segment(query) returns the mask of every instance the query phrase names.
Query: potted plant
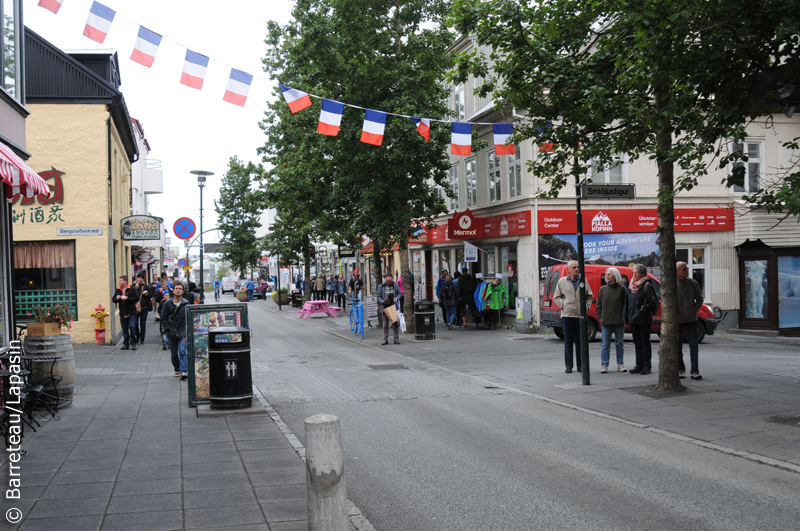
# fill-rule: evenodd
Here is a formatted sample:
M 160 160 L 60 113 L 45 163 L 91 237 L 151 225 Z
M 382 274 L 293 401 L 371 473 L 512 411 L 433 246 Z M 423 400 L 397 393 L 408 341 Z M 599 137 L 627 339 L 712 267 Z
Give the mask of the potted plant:
M 242 289 L 236 291 L 236 297 L 239 301 L 243 302 L 247 302 L 248 300 L 248 295 L 246 290 Z
M 289 303 L 288 288 L 282 288 L 279 290 L 273 291 L 271 296 L 274 303 L 278 305 L 278 297 L 280 297 L 280 304 L 285 305 Z
M 33 317 L 34 322 L 29 323 L 27 327 L 27 335 L 32 336 L 51 336 L 60 335 L 62 326 L 70 330 L 74 320 L 68 306 L 65 302 L 64 304 L 55 304 L 49 307 L 38 305 L 35 307 L 33 313 L 29 312 L 28 315 Z

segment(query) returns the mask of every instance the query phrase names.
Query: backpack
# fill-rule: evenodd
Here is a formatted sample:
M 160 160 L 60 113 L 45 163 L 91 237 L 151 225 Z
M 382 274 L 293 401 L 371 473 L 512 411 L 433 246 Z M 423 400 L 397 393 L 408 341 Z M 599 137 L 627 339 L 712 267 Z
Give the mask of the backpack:
M 443 292 L 445 300 L 450 300 L 454 298 L 455 297 L 455 293 L 453 289 L 453 284 L 448 284 L 450 285 L 444 285 L 443 288 Z

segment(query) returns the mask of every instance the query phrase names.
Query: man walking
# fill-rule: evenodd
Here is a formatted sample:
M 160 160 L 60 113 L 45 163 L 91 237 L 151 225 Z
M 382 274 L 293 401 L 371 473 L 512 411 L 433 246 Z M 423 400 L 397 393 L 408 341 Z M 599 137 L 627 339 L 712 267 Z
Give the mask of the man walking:
M 190 304 L 188 300 L 183 298 L 184 290 L 184 285 L 180 282 L 175 282 L 173 289 L 173 298 L 167 300 L 162 308 L 161 317 L 168 338 L 170 342 L 171 354 L 171 359 L 175 372 L 175 376 L 180 377 L 182 381 L 187 379 L 187 349 L 185 308 Z
M 147 285 L 144 272 L 140 272 L 137 276 L 136 283 L 137 292 L 139 296 L 140 312 L 138 313 L 137 326 L 137 336 L 140 344 L 144 343 L 146 333 L 147 319 L 149 312 L 152 308 L 152 296 L 151 287 Z
M 326 292 L 327 286 L 327 282 L 324 273 L 320 273 L 316 278 L 314 284 L 315 300 L 325 300 L 327 296 Z
M 442 287 L 448 274 L 448 269 L 442 269 L 441 274 L 437 282 L 437 285 L 435 291 L 438 302 L 439 300 L 439 305 L 442 310 L 442 317 L 443 323 L 447 324 L 447 313 L 445 305 L 444 306 L 443 296 L 441 292 Z
M 458 280 L 457 285 L 460 296 L 460 303 L 462 321 L 459 326 L 466 329 L 467 314 L 468 308 L 474 322 L 477 311 L 474 300 L 474 293 L 476 285 L 474 278 L 470 275 L 468 267 L 463 267 L 461 276 Z
M 137 290 L 129 286 L 127 276 L 119 276 L 119 286 L 115 291 L 112 301 L 118 305 L 118 309 L 120 316 L 120 322 L 123 334 L 123 339 L 124 343 L 120 350 L 137 349 L 138 340 L 137 327 L 137 323 L 138 317 L 136 309 L 136 303 L 139 299 Z
M 252 279 L 248 279 L 246 286 L 248 301 L 252 302 L 254 299 L 254 291 L 255 287 L 254 283 Z
M 597 297 L 596 311 L 601 327 L 602 338 L 601 355 L 601 373 L 606 373 L 609 365 L 611 335 L 614 335 L 615 343 L 617 368 L 617 372 L 628 372 L 624 365 L 624 320 L 627 298 L 627 290 L 622 284 L 622 278 L 618 269 L 611 267 L 606 270 L 605 274 L 606 284 L 600 287 Z
M 387 308 L 395 305 L 395 299 L 399 297 L 400 291 L 399 285 L 393 281 L 393 275 L 387 274 L 383 283 L 378 288 L 377 301 L 381 311 Z M 389 325 L 393 330 L 394 343 L 399 345 L 399 320 L 393 323 L 385 313 L 382 317 L 383 329 L 383 341 L 382 345 L 388 344 L 388 335 Z
M 580 324 L 579 267 L 577 261 L 570 261 L 568 265 L 569 275 L 561 278 L 558 282 L 554 295 L 554 301 L 561 310 L 561 319 L 564 338 L 565 373 L 572 373 L 573 361 L 573 344 L 575 352 L 575 358 L 577 362 L 577 370 L 580 374 L 582 367 L 580 337 Z M 587 312 L 591 308 L 592 294 L 591 287 L 585 282 Z
M 683 359 L 683 338 L 686 338 L 689 344 L 691 369 L 690 369 L 691 379 L 698 380 L 703 379 L 699 372 L 698 359 L 698 341 L 697 334 L 698 324 L 697 313 L 704 302 L 699 284 L 696 280 L 688 277 L 689 273 L 688 265 L 684 262 L 677 262 L 677 271 L 678 318 L 679 319 L 681 354 L 679 368 L 679 378 L 685 378 L 685 365 Z
M 361 293 L 363 286 L 363 282 L 360 276 L 359 271 L 357 269 L 353 271 L 353 275 L 349 282 L 349 291 L 352 298 L 356 298 L 361 299 Z
M 170 345 L 166 330 L 166 324 L 160 321 L 160 315 L 164 305 L 173 295 L 167 283 L 168 281 L 166 275 L 160 279 L 160 284 L 155 293 L 155 299 L 157 306 L 156 316 L 160 323 L 160 330 L 162 338 L 162 347 L 165 351 Z

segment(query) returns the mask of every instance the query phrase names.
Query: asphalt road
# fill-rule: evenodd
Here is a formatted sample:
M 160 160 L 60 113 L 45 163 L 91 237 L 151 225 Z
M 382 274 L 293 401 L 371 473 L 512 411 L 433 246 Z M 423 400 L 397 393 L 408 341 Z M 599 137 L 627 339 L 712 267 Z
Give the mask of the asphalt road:
M 327 333 L 323 324 L 307 325 L 253 308 L 250 321 L 254 331 L 254 382 L 302 443 L 304 418 L 321 412 L 339 415 L 342 425 L 348 495 L 378 531 L 630 529 L 713 530 L 796 529 L 800 520 L 800 476 L 622 424 L 541 401 L 521 393 L 493 388 L 484 376 L 496 372 L 513 375 L 514 351 L 531 347 L 530 342 L 509 341 L 492 350 L 492 336 L 477 336 L 468 348 L 449 351 L 446 342 L 407 343 L 388 351 L 372 346 L 362 346 Z M 376 370 L 399 364 L 408 367 Z

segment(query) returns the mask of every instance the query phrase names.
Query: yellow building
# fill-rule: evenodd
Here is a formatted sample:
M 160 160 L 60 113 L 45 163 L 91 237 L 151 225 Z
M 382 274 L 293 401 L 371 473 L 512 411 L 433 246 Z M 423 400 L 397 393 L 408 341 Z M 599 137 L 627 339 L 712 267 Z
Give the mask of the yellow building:
M 121 238 L 121 219 L 131 214 L 131 164 L 139 157 L 130 118 L 121 93 L 117 55 L 108 53 L 66 54 L 28 29 L 25 45 L 26 61 L 26 102 L 30 115 L 27 121 L 27 147 L 33 155 L 27 163 L 51 186 L 51 197 L 38 196 L 31 198 L 15 197 L 13 204 L 15 315 L 19 321 L 31 320 L 27 314 L 37 304 L 69 303 L 75 321 L 70 333 L 74 342 L 93 342 L 95 320 L 89 316 L 100 304 L 112 314 L 106 323 L 106 341 L 110 344 L 119 333 L 119 319 L 110 301 L 120 275 L 130 276 L 132 259 L 130 244 Z

